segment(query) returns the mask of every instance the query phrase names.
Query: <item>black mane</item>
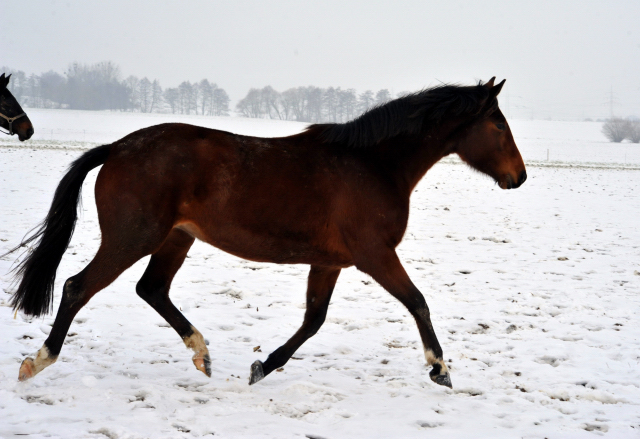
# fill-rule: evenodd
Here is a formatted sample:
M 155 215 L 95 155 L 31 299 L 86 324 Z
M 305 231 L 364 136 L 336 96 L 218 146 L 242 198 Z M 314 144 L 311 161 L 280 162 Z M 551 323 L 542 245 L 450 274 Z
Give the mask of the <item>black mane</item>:
M 464 114 L 477 115 L 481 113 L 492 113 L 497 107 L 497 100 L 494 96 L 491 102 L 487 102 L 490 96 L 489 88 L 485 87 L 481 82 L 474 86 L 443 85 L 421 91 L 401 97 L 379 106 L 372 108 L 353 120 L 342 124 L 333 123 L 329 124 L 314 124 L 307 127 L 307 132 L 316 133 L 326 143 L 342 143 L 350 147 L 361 148 L 366 148 L 374 146 L 387 139 L 400 135 L 411 135 L 418 134 L 427 122 L 436 123 L 446 116 L 459 116 Z

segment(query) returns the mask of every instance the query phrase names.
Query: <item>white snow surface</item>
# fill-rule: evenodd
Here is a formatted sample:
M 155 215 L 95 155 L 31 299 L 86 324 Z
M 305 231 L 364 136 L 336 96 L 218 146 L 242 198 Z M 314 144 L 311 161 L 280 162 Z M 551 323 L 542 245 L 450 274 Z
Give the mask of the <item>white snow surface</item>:
M 413 281 L 424 294 L 451 374 L 453 390 L 431 383 L 415 323 L 401 304 L 365 275 L 350 267 L 340 275 L 324 327 L 302 346 L 281 372 L 275 372 L 252 387 L 247 384 L 251 362 L 266 357 L 298 330 L 304 311 L 307 266 L 260 264 L 241 260 L 197 241 L 173 283 L 171 298 L 207 339 L 212 357 L 212 379 L 195 370 L 188 350 L 171 327 L 134 293 L 148 259 L 143 259 L 97 296 L 76 316 L 57 362 L 26 383 L 16 381 L 21 360 L 38 351 L 51 328 L 64 281 L 85 267 L 101 242 L 92 190 L 98 170 L 91 171 L 85 182 L 82 213 L 70 246 L 57 272 L 54 314 L 32 320 L 9 307 L 13 254 L 0 260 L 0 438 L 189 438 L 193 437 L 250 438 L 517 438 L 640 438 L 640 198 L 640 146 L 630 144 L 612 145 L 605 141 L 596 122 L 511 121 L 512 130 L 528 165 L 529 180 L 518 190 L 502 191 L 487 178 L 450 159 L 430 170 L 413 195 L 409 228 L 397 251 Z M 28 110 L 37 132 L 33 140 L 22 143 L 4 137 L 0 144 L 0 254 L 15 246 L 46 214 L 55 188 L 70 162 L 91 146 L 111 142 L 141 127 L 168 121 L 182 121 L 251 135 L 274 136 L 297 133 L 304 124 L 262 120 L 42 110 Z

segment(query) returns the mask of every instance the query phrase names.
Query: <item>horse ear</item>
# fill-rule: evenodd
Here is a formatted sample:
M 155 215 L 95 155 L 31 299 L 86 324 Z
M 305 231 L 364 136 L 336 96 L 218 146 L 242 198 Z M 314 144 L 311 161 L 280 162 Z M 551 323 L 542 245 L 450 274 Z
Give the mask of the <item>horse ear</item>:
M 488 81 L 484 84 L 485 87 L 490 89 L 495 86 L 494 85 L 494 84 L 496 77 L 494 76 Z
M 491 88 L 490 93 L 491 91 L 491 95 L 495 97 L 499 94 L 506 80 L 507 79 L 503 79 L 500 83 Z

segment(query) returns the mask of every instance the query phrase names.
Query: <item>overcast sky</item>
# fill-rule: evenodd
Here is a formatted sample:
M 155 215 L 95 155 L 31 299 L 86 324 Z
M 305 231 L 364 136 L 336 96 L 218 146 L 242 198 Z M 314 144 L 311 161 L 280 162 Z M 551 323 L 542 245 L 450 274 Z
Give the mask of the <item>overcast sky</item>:
M 505 114 L 520 118 L 593 118 L 610 116 L 610 91 L 614 91 L 614 113 L 621 116 L 640 115 L 640 0 L 578 1 L 393 1 L 361 0 L 319 1 L 158 1 L 112 0 L 99 2 L 38 0 L 19 1 L 2 1 L 0 33 L 0 65 L 38 74 L 51 69 L 63 73 L 71 62 L 92 63 L 109 60 L 119 65 L 123 74 L 158 79 L 163 87 L 177 86 L 183 80 L 198 81 L 205 77 L 224 88 L 235 103 L 251 88 L 269 85 L 280 91 L 290 87 L 309 85 L 375 90 L 388 87 L 392 92 L 413 91 L 443 82 L 471 83 L 495 76 L 508 79 L 500 101 Z

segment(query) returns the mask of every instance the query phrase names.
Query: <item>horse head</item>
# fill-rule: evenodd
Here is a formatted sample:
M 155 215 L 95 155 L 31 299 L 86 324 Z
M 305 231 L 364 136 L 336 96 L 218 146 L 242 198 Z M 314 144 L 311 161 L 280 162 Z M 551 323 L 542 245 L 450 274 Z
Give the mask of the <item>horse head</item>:
M 456 144 L 454 151 L 459 155 L 461 159 L 475 169 L 493 178 L 502 189 L 510 189 L 517 188 L 523 184 L 527 177 L 524 162 L 516 145 L 508 123 L 498 106 L 497 97 L 503 87 L 505 80 L 494 86 L 495 77 L 480 87 L 486 87 L 487 97 L 479 112 L 468 125 L 463 135 Z
M 8 89 L 8 85 L 11 75 L 5 76 L 4 73 L 0 77 L 0 126 L 6 130 L 9 135 L 17 134 L 20 141 L 28 140 L 33 135 L 34 131 L 32 123 L 15 98 Z

